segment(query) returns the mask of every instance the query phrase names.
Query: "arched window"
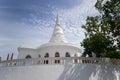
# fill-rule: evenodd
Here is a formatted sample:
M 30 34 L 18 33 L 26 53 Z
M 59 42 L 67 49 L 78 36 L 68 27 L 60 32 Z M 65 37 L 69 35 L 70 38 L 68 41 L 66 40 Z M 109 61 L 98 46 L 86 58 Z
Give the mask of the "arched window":
M 56 52 L 55 55 L 55 57 L 60 57 L 59 52 Z
M 65 57 L 70 57 L 70 56 L 69 52 L 66 52 Z
M 44 61 L 44 64 L 48 64 L 49 62 L 48 58 L 47 60 L 46 58 Z M 49 57 L 49 53 L 46 53 L 44 57 L 47 58 Z
M 49 53 L 46 53 L 44 57 L 49 57 Z
M 59 52 L 56 52 L 55 55 L 55 57 L 60 57 L 60 56 Z M 56 58 L 55 61 L 55 63 L 60 63 L 60 60 Z
M 28 55 L 24 58 L 28 59 L 33 58 L 29 55 Z

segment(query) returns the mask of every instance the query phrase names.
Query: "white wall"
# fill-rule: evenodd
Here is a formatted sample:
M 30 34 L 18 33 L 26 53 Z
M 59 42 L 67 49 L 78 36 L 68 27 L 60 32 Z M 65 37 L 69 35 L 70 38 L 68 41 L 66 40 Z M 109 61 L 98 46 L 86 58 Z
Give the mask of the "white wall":
M 38 49 L 38 52 L 36 53 L 41 54 L 41 55 L 43 58 L 45 54 L 48 53 L 49 53 L 50 57 L 55 57 L 55 53 L 58 52 L 59 52 L 60 56 L 61 57 L 65 57 L 65 53 L 68 52 L 69 52 L 71 56 L 74 56 L 78 51 L 80 54 L 80 49 L 74 47 L 64 46 L 53 46 L 49 47 L 46 47 Z
M 41 57 L 44 57 L 46 53 L 49 53 L 49 57 L 55 57 L 55 53 L 58 52 L 59 52 L 60 56 L 61 57 L 65 57 L 65 53 L 68 52 L 69 52 L 71 56 L 73 56 L 77 53 L 80 53 L 79 55 L 81 55 L 81 54 L 81 50 L 78 48 L 70 46 L 63 46 L 65 45 L 61 46 L 62 45 L 58 46 L 59 45 L 55 46 L 48 46 L 41 48 L 35 49 L 23 48 L 19 48 L 18 52 L 19 50 L 18 58 L 20 59 L 24 59 L 28 54 L 32 56 L 32 58 L 38 58 L 38 57 L 40 53 Z
M 32 58 L 38 58 L 38 56 L 36 52 L 36 49 L 26 48 L 19 48 L 18 53 L 19 51 L 18 58 L 19 59 L 26 59 L 24 58 L 28 55 L 31 55 Z
M 58 64 L 52 65 L 54 64 L 48 65 L 49 64 L 43 65 L 38 65 L 28 66 L 12 67 L 0 67 L 0 80 L 120 80 L 120 66 L 117 66 L 109 64 L 95 65 L 97 64 L 85 64 L 79 63 L 81 64 L 76 64 L 68 63 L 70 64 L 61 65 L 63 64 Z

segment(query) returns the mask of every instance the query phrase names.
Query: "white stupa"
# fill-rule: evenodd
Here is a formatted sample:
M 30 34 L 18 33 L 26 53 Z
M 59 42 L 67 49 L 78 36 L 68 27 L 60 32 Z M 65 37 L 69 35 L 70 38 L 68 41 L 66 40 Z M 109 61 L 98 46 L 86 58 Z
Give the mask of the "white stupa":
M 49 57 L 61 57 L 74 56 L 78 54 L 79 55 L 81 55 L 81 51 L 79 47 L 73 44 L 69 43 L 66 39 L 62 28 L 60 24 L 59 18 L 58 14 L 56 20 L 56 21 L 53 33 L 51 38 L 48 43 L 42 45 L 36 48 L 35 48 L 19 47 L 18 50 L 19 54 L 18 57 L 19 59 L 30 58 L 35 58 L 48 56 Z

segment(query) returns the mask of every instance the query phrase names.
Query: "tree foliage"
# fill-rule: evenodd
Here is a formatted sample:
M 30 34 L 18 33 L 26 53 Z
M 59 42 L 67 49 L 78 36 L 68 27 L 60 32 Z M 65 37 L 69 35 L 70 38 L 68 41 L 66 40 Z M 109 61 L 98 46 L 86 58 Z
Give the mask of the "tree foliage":
M 92 53 L 96 53 L 97 57 L 105 57 L 116 58 L 120 58 L 120 51 L 119 53 L 120 49 L 120 1 L 118 0 L 108 0 L 110 1 L 102 0 L 98 0 L 95 6 L 98 11 L 99 11 L 100 15 L 98 16 L 92 17 L 88 16 L 86 22 L 86 24 L 81 27 L 84 28 L 86 30 L 85 35 L 86 37 L 81 44 L 85 49 L 84 55 L 87 54 L 91 57 L 92 57 Z

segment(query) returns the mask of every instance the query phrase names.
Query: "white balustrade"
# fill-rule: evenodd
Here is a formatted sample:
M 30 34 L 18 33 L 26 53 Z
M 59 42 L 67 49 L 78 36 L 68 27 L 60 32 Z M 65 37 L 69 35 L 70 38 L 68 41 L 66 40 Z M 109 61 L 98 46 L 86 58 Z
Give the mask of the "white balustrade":
M 43 65 L 52 64 L 63 64 L 72 63 L 76 64 L 80 63 L 87 64 L 102 64 L 106 63 L 104 64 L 109 63 L 116 65 L 120 65 L 120 59 L 116 59 L 104 58 L 93 58 L 79 57 L 54 57 L 56 58 L 52 57 L 48 57 L 50 58 L 40 58 L 26 59 L 17 59 L 4 61 L 0 61 L 0 67 L 15 66 L 21 66 L 34 65 L 45 64 Z

